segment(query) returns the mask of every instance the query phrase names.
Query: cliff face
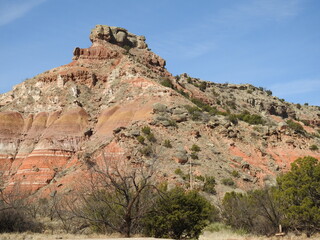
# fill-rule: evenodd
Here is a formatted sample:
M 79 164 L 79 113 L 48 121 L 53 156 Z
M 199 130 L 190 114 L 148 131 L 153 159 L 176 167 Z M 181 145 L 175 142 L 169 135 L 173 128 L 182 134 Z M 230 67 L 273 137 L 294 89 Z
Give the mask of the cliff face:
M 192 175 L 213 175 L 218 181 L 218 194 L 232 189 L 219 183 L 224 178 L 232 178 L 238 187 L 244 189 L 274 182 L 276 174 L 289 168 L 291 162 L 298 157 L 309 155 L 319 158 L 319 151 L 314 149 L 313 145 L 320 147 L 319 129 L 320 125 L 320 114 L 319 107 L 294 105 L 272 96 L 270 92 L 247 85 L 218 84 L 201 81 L 184 74 L 174 78 L 165 68 L 165 61 L 148 49 L 143 36 L 137 36 L 122 28 L 97 25 L 89 35 L 93 45 L 88 49 L 75 48 L 72 62 L 40 74 L 14 87 L 12 91 L 0 96 L 0 168 L 3 186 L 8 191 L 18 186 L 21 191 L 28 191 L 46 194 L 53 191 L 70 192 L 79 181 L 85 177 L 90 165 L 104 152 L 105 159 L 127 159 L 128 163 L 147 162 L 151 157 L 157 160 L 159 177 L 176 184 L 184 184 L 182 178 L 173 172 L 178 168 L 187 173 L 192 163 Z M 140 130 L 145 126 L 149 126 L 156 139 L 152 139 Z M 259 116 L 260 121 L 255 125 L 247 119 L 252 115 Z M 291 127 L 287 120 L 300 124 L 303 129 L 298 130 Z M 144 144 L 136 140 L 139 135 L 146 137 Z M 193 144 L 200 146 L 200 151 L 195 153 L 192 149 Z M 235 170 L 240 174 L 236 177 L 232 175 Z M 170 141 L 172 148 L 163 143 Z M 194 181 L 195 186 L 202 183 Z

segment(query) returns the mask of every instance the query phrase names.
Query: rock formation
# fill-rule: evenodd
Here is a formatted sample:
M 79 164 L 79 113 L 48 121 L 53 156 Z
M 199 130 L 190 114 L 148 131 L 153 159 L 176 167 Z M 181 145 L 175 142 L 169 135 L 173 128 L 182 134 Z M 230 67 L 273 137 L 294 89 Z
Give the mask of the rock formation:
M 10 192 L 18 186 L 21 191 L 26 191 L 47 195 L 52 191 L 62 193 L 72 192 L 77 186 L 80 179 L 85 179 L 90 168 L 103 156 L 107 159 L 126 159 L 130 165 L 149 161 L 151 157 L 157 160 L 159 178 L 163 179 L 175 184 L 181 184 L 184 180 L 174 172 L 178 168 L 187 174 L 192 166 L 193 175 L 214 176 L 217 180 L 219 187 L 218 195 L 233 188 L 222 185 L 220 180 L 231 176 L 231 171 L 238 171 L 240 178 L 234 178 L 237 188 L 246 189 L 273 182 L 277 173 L 288 170 L 292 161 L 299 157 L 310 155 L 319 158 L 319 151 L 310 148 L 313 144 L 320 147 L 319 124 L 319 106 L 300 106 L 283 101 L 251 85 L 220 84 L 202 81 L 184 74 L 174 78 L 165 68 L 165 61 L 149 50 L 144 37 L 135 35 L 122 28 L 98 25 L 91 31 L 90 38 L 93 46 L 83 49 L 78 47 L 73 50 L 73 62 L 44 72 L 16 86 L 10 92 L 0 95 L 0 172 L 2 176 L 2 188 Z M 302 126 L 303 131 L 297 131 L 285 122 L 289 119 Z M 153 138 L 141 131 L 144 126 L 149 126 L 153 134 Z M 250 118 L 262 119 L 259 123 L 250 123 Z M 194 143 L 201 149 L 196 153 L 192 149 Z

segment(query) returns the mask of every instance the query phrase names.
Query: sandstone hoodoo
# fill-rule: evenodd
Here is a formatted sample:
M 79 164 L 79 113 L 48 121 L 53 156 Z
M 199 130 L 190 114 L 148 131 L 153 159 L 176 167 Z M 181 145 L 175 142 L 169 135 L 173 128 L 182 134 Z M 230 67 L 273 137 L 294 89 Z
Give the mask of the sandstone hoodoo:
M 272 185 L 278 173 L 288 170 L 291 162 L 299 157 L 308 155 L 319 158 L 320 136 L 319 124 L 320 108 L 316 106 L 303 106 L 286 102 L 273 96 L 270 91 L 247 84 L 240 85 L 206 82 L 184 74 L 174 77 L 165 69 L 165 60 L 149 50 L 145 37 L 132 34 L 123 28 L 98 25 L 90 33 L 91 47 L 74 49 L 71 63 L 44 72 L 16 86 L 10 92 L 0 95 L 0 169 L 2 177 L 2 188 L 6 191 L 23 191 L 48 196 L 51 192 L 65 194 L 76 190 L 80 182 L 88 176 L 88 170 L 95 164 L 99 164 L 102 155 L 105 159 L 115 161 L 124 159 L 131 165 L 156 161 L 157 177 L 176 185 L 189 186 L 202 190 L 204 185 L 203 176 L 215 177 L 217 185 L 213 197 L 222 197 L 224 192 L 235 188 L 250 189 L 257 186 Z

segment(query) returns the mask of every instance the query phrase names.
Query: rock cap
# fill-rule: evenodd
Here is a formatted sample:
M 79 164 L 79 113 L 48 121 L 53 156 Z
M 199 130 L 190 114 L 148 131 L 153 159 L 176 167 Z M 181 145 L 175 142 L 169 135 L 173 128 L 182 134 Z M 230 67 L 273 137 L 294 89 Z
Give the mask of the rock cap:
M 139 36 L 131 33 L 126 29 L 119 27 L 114 27 L 106 25 L 96 25 L 96 27 L 91 30 L 90 39 L 92 43 L 98 43 L 102 44 L 105 42 L 107 42 L 118 45 L 122 47 L 127 46 L 131 48 L 135 48 L 144 49 L 148 48 L 148 46 L 145 42 L 146 38 L 143 36 Z

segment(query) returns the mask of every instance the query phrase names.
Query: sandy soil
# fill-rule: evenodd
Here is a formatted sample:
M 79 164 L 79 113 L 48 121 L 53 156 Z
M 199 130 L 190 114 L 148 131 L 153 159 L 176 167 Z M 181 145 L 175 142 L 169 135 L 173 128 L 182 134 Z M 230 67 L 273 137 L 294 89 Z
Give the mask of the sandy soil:
M 0 234 L 0 240 L 52 240 L 56 239 L 69 240 L 128 240 L 128 238 L 121 238 L 117 236 L 93 235 L 86 236 L 86 235 L 57 234 L 54 235 L 46 234 L 24 233 L 20 234 Z M 320 235 L 313 236 L 312 238 L 306 238 L 306 236 L 298 236 L 290 235 L 283 237 L 261 237 L 248 235 L 240 236 L 234 233 L 226 231 L 216 232 L 214 233 L 206 232 L 202 235 L 201 235 L 199 240 L 320 240 Z M 133 237 L 129 240 L 156 240 L 156 238 Z M 170 240 L 168 239 L 160 239 L 163 240 Z

